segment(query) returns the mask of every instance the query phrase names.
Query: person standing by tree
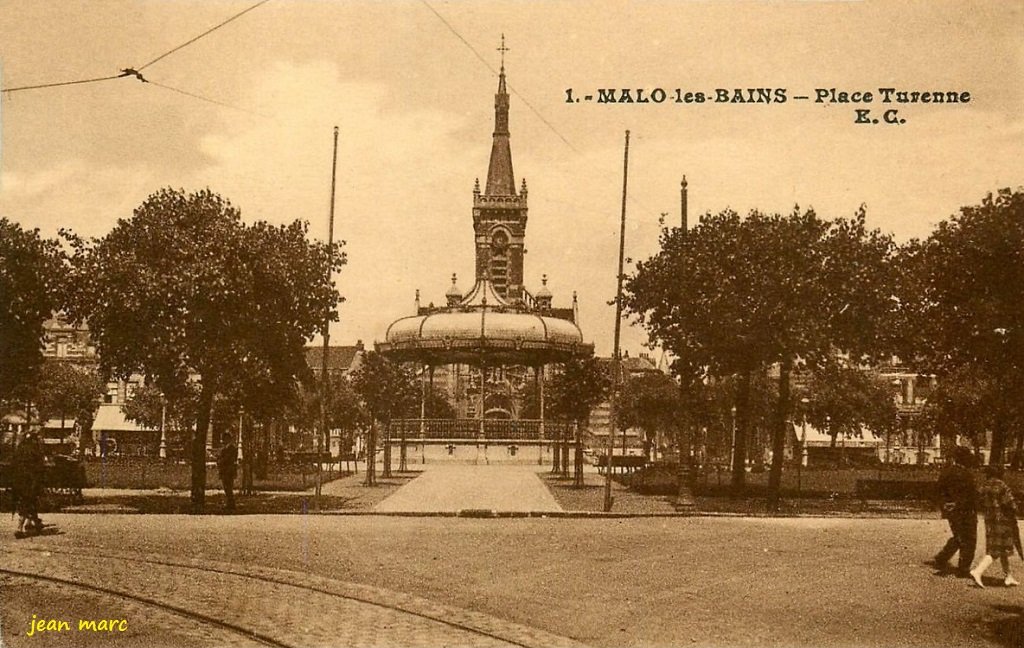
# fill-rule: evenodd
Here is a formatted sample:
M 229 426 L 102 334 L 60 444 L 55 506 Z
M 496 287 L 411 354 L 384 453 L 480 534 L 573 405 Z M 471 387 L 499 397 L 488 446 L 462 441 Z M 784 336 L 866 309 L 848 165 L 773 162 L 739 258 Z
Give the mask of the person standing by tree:
M 226 511 L 234 511 L 234 500 L 233 483 L 236 475 L 237 467 L 237 448 L 233 440 L 229 440 L 223 447 L 219 453 L 217 461 L 218 473 L 225 493 L 226 501 Z
M 933 565 L 942 572 L 949 571 L 949 561 L 955 553 L 959 552 L 957 577 L 970 577 L 970 567 L 975 554 L 977 531 L 977 494 L 975 480 L 969 468 L 973 463 L 973 455 L 967 447 L 957 447 L 952 454 L 952 462 L 944 468 L 939 478 L 937 486 L 942 499 L 942 516 L 948 520 L 952 536 L 932 561 Z
M 19 519 L 15 537 L 20 538 L 32 533 L 42 532 L 43 524 L 38 515 L 38 498 L 43 487 L 44 467 L 44 457 L 35 432 L 28 432 L 17 447 L 14 454 L 12 469 L 12 493 Z
M 982 577 L 995 558 L 999 558 L 1004 572 L 1004 583 L 1007 587 L 1020 585 L 1010 572 L 1009 559 L 1014 550 L 1014 542 L 1017 535 L 1016 505 L 1010 487 L 1002 480 L 1003 470 L 1002 465 L 990 464 L 985 470 L 987 479 L 980 492 L 982 507 L 985 519 L 986 543 L 986 554 L 970 573 L 978 587 L 984 587 Z

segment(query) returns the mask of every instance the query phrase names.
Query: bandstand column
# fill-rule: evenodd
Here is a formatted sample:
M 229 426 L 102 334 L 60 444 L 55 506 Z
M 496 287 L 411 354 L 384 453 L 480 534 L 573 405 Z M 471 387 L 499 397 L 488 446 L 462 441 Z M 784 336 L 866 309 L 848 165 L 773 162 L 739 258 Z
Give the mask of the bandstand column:
M 545 436 L 545 392 L 544 385 L 545 381 L 544 370 L 544 365 L 540 365 L 537 369 L 537 373 L 539 386 L 539 413 L 540 417 L 539 432 L 539 441 L 538 446 L 539 450 L 538 461 L 538 465 L 542 465 L 543 461 L 544 444 Z
M 419 430 L 421 439 L 425 436 L 425 427 L 426 411 L 425 409 L 427 393 L 426 374 L 428 365 L 423 365 L 421 371 L 421 376 L 420 380 L 421 386 L 420 421 Z
M 486 394 L 486 368 L 483 359 L 481 359 L 480 372 L 480 393 L 478 417 L 479 421 L 479 429 L 477 443 L 477 463 L 479 463 L 481 446 L 485 438 L 485 430 L 484 413 Z

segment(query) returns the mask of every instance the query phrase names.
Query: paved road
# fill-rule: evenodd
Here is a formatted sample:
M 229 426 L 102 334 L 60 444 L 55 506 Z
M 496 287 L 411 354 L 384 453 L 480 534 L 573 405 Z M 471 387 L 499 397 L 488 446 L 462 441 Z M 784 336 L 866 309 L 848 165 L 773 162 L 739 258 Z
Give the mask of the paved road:
M 536 472 L 547 469 L 533 465 L 488 465 L 428 464 L 421 475 L 411 481 L 375 507 L 377 512 L 448 512 L 469 509 L 482 509 L 508 512 L 519 511 L 558 511 L 562 510 Z
M 489 519 L 351 516 L 247 516 L 51 515 L 67 534 L 15 542 L 0 534 L 0 568 L 18 569 L 22 552 L 51 550 L 53 563 L 23 563 L 39 571 L 67 569 L 57 552 L 130 552 L 188 562 L 227 563 L 232 570 L 261 570 L 352 592 L 368 591 L 406 610 L 437 608 L 466 619 L 479 612 L 488 624 L 510 624 L 604 648 L 681 646 L 810 648 L 899 647 L 1019 648 L 1024 645 L 1024 589 L 998 586 L 999 568 L 992 567 L 988 589 L 973 589 L 966 580 L 935 576 L 922 563 L 943 543 L 948 530 L 943 520 L 675 518 L 597 519 Z M 141 565 L 130 571 L 114 561 L 109 583 L 169 597 L 242 624 L 275 620 L 288 627 L 349 636 L 363 632 L 366 616 L 321 615 L 324 600 L 288 584 L 265 590 L 237 576 L 192 575 Z M 80 616 L 106 612 L 128 616 L 134 632 L 156 641 L 118 642 L 114 636 L 92 645 L 188 646 L 196 624 L 148 608 L 139 610 L 101 597 L 74 596 L 11 577 L 0 582 L 0 628 L 6 633 L 25 628 L 32 614 Z M 394 634 L 379 634 L 378 647 L 415 645 L 425 630 L 401 634 L 404 616 L 397 616 Z M 105 578 L 91 561 L 88 578 Z M 1014 570 L 1024 574 L 1020 559 L 1013 559 Z M 220 637 L 224 629 L 199 627 Z M 26 645 L 41 646 L 46 639 L 36 638 Z M 385 620 L 376 632 L 391 632 Z M 342 602 L 338 609 L 356 610 Z

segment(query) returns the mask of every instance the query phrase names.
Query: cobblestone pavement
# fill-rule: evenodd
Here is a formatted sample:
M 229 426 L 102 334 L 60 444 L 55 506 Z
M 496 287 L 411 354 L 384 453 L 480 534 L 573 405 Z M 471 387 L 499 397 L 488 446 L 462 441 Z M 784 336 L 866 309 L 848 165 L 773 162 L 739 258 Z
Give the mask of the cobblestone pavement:
M 110 645 L 99 639 L 115 639 L 115 645 L 206 646 L 244 646 L 267 645 L 366 648 L 454 646 L 472 648 L 519 646 L 583 646 L 573 641 L 475 612 L 453 608 L 408 595 L 293 571 L 111 550 L 93 550 L 34 546 L 19 542 L 6 550 L 0 568 L 0 585 L 5 593 L 2 609 L 3 646 L 65 645 L 70 634 L 80 644 Z M 130 634 L 77 632 L 77 619 L 128 619 Z M 28 637 L 31 616 L 68 620 L 73 628 L 64 634 L 43 633 Z
M 560 507 L 536 472 L 547 469 L 533 465 L 493 465 L 489 466 L 446 464 L 428 464 L 423 467 L 423 473 L 376 506 L 374 510 L 381 512 L 448 512 L 469 509 L 478 509 L 510 512 L 517 511 L 562 511 Z

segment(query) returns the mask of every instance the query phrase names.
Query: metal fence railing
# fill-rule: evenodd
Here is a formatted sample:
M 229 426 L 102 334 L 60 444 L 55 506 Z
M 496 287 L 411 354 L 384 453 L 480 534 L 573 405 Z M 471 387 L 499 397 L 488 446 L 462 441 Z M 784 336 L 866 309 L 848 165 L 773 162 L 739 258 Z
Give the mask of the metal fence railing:
M 481 424 L 480 419 L 396 419 L 391 421 L 390 433 L 393 440 L 404 435 L 408 440 L 474 440 L 483 438 L 488 441 L 504 440 L 529 441 L 552 441 L 572 438 L 571 425 L 563 422 L 543 421 L 543 435 L 541 421 L 537 419 L 512 420 L 508 419 L 484 419 Z

